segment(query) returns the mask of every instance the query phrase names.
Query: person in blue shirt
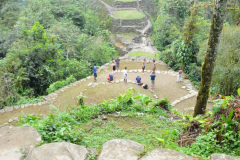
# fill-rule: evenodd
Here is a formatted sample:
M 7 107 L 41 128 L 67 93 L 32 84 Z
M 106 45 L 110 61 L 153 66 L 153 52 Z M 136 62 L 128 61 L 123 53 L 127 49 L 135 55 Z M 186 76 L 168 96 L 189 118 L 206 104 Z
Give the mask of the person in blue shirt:
M 92 72 L 93 70 L 94 77 L 94 81 L 98 81 L 96 80 L 97 76 L 97 69 L 96 64 L 95 62 Z
M 109 82 L 112 81 L 113 81 L 113 74 L 110 73 L 108 77 L 106 77 Z
M 136 83 L 139 85 L 141 85 L 141 77 L 137 76 L 136 79 Z
M 155 88 L 155 78 L 156 76 L 154 70 L 150 76 L 151 78 L 151 88 Z

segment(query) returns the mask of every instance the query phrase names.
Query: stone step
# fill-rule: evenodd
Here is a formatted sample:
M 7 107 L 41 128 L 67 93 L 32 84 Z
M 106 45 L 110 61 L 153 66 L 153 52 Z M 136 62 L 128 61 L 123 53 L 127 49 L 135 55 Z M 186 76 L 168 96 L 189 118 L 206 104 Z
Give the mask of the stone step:
M 144 26 L 120 26 L 124 28 L 130 27 L 128 28 L 142 28 Z

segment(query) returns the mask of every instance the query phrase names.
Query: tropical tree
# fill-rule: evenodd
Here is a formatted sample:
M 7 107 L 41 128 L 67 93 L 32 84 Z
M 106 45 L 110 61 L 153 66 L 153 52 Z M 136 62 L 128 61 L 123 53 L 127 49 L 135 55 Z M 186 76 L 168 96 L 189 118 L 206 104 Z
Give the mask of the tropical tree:
M 215 65 L 215 63 L 217 56 L 221 33 L 222 31 L 223 23 L 225 16 L 226 8 L 227 4 L 227 0 L 215 0 L 214 7 L 213 15 L 212 16 L 211 27 L 209 36 L 208 45 L 203 65 L 202 66 L 201 79 L 201 83 L 199 91 L 197 98 L 196 105 L 194 111 L 194 116 L 196 116 L 200 114 L 204 114 L 206 109 L 207 101 L 209 97 L 209 93 L 211 85 L 212 77 Z

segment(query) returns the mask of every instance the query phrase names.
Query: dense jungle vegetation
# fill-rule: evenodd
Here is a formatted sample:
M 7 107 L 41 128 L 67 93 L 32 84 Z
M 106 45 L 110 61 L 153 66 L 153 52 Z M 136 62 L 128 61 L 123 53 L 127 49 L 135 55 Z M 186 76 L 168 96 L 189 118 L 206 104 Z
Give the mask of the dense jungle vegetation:
M 156 8 L 159 10 L 157 16 L 152 19 L 154 25 L 153 29 L 152 38 L 156 47 L 162 52 L 160 58 L 175 70 L 180 68 L 184 68 L 184 72 L 188 74 L 191 80 L 197 88 L 199 87 L 201 78 L 201 66 L 203 62 L 207 47 L 210 25 L 211 21 L 213 1 L 199 0 L 155 0 Z M 239 28 L 240 20 L 240 16 L 239 1 L 230 0 L 228 3 L 227 11 L 221 38 L 215 70 L 213 76 L 211 94 L 232 95 L 237 95 L 237 90 L 240 86 L 240 43 L 240 26 Z
M 9 0 L 1 3 L 0 14 L 0 92 L 0 108 L 11 105 L 25 103 L 36 102 L 41 100 L 41 95 L 47 94 L 47 91 L 55 90 L 67 84 L 85 77 L 91 73 L 91 67 L 94 63 L 101 65 L 111 60 L 117 53 L 115 49 L 108 40 L 108 36 L 110 33 L 107 29 L 111 21 L 105 14 L 104 10 L 92 0 L 43 0 L 39 1 L 31 0 Z M 53 85 L 48 89 L 50 85 L 57 81 L 60 81 Z
M 95 63 L 101 65 L 110 60 L 117 55 L 117 51 L 108 40 L 110 33 L 108 29 L 111 24 L 111 20 L 105 13 L 104 9 L 93 0 L 59 0 L 43 0 L 39 1 L 29 0 L 4 0 L 0 6 L 0 84 L 0 108 L 11 105 L 25 103 L 36 102 L 41 100 L 41 96 L 46 94 L 74 81 L 87 76 L 91 72 L 90 67 Z M 212 12 L 212 5 L 213 1 L 199 0 L 170 0 L 166 1 L 162 0 L 154 0 L 156 13 L 150 16 L 153 24 L 153 31 L 151 36 L 155 45 L 162 53 L 159 58 L 176 70 L 182 66 L 196 87 L 199 87 L 201 78 L 201 65 L 203 62 L 206 50 Z M 240 11 L 238 1 L 229 1 L 227 13 L 227 17 L 225 21 L 217 60 L 212 83 L 211 94 L 232 95 L 236 95 L 240 84 L 239 80 L 240 76 L 239 59 L 240 55 L 239 38 Z M 114 0 L 104 0 L 111 4 Z

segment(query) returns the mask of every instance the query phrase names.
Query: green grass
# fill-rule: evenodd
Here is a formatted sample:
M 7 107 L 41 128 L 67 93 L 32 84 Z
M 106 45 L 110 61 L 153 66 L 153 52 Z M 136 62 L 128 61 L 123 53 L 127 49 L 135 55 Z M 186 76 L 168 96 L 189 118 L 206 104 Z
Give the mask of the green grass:
M 83 138 L 84 146 L 90 148 L 94 148 L 101 149 L 102 145 L 106 142 L 113 139 L 125 139 L 132 140 L 139 143 L 143 144 L 145 147 L 145 151 L 152 150 L 161 147 L 171 148 L 175 148 L 178 146 L 177 143 L 178 135 L 180 131 L 179 129 L 180 127 L 176 125 L 171 125 L 171 123 L 160 119 L 156 116 L 152 115 L 141 116 L 137 116 L 136 113 L 127 113 L 132 116 L 124 118 L 110 118 L 106 121 L 100 122 L 93 120 L 81 126 L 83 134 Z M 166 140 L 166 144 L 161 144 L 156 138 L 163 138 Z
M 135 51 L 131 53 L 130 52 L 129 56 L 138 56 L 143 57 L 156 58 L 156 60 L 159 56 L 159 53 L 155 52 L 156 53 L 152 53 L 141 51 Z
M 139 19 L 145 17 L 145 15 L 140 12 L 136 11 L 125 10 L 121 11 L 116 11 L 113 16 L 116 18 L 125 19 Z

